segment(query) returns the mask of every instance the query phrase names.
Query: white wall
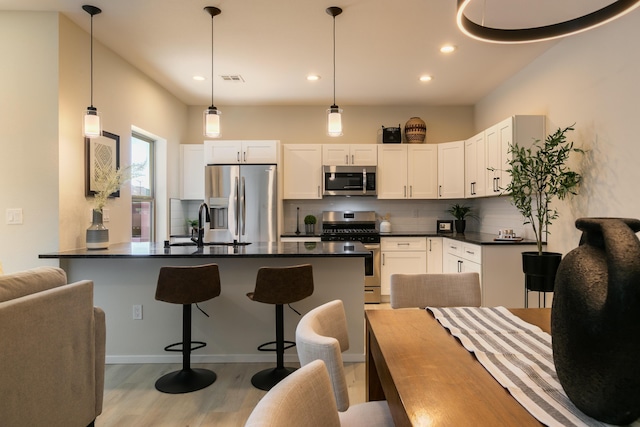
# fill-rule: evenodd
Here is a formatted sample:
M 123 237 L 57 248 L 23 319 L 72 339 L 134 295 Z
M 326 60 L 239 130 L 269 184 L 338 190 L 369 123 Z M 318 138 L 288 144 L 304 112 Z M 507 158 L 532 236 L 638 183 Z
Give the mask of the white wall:
M 39 265 L 55 265 L 55 261 L 42 261 L 37 258 L 38 253 L 58 250 L 58 40 L 56 36 L 58 28 L 58 18 L 56 13 L 0 12 L 0 50 L 2 57 L 0 73 L 0 259 L 5 273 L 17 271 Z M 5 225 L 5 212 L 6 208 L 22 208 L 24 217 L 23 225 Z
M 618 20 L 591 31 L 564 39 L 477 104 L 475 117 L 477 129 L 483 129 L 512 114 L 545 114 L 547 118 L 547 134 L 574 123 L 576 130 L 569 135 L 577 145 L 590 151 L 580 162 L 585 178 L 581 193 L 569 203 L 559 203 L 560 217 L 551 228 L 548 250 L 565 253 L 577 246 L 580 234 L 573 224 L 577 218 L 603 216 L 640 218 L 640 201 L 637 196 L 640 173 L 637 163 L 640 158 L 640 125 L 638 103 L 640 99 L 640 50 L 637 45 L 640 34 L 640 11 L 635 11 Z
M 130 164 L 130 137 L 132 129 L 142 131 L 159 140 L 156 151 L 157 187 L 157 240 L 162 241 L 168 237 L 168 197 L 178 197 L 179 147 L 187 127 L 187 106 L 105 46 L 94 40 L 94 104 L 102 116 L 104 130 L 120 136 L 120 165 L 125 166 Z M 90 35 L 60 14 L 60 232 L 60 251 L 85 246 L 85 230 L 89 226 L 92 198 L 85 198 L 85 165 L 84 140 L 81 134 L 81 115 L 90 102 L 89 63 Z M 110 243 L 131 241 L 131 199 L 130 188 L 128 184 L 121 189 L 121 197 L 108 202 L 111 220 L 105 224 L 109 230 Z

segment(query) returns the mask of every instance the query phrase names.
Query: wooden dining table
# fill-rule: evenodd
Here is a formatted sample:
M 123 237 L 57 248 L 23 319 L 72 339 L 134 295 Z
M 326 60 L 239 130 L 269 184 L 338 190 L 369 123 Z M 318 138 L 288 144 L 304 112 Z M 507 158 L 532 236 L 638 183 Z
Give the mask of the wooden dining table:
M 510 395 L 485 369 L 470 352 L 437 321 L 429 311 L 417 309 L 386 309 L 366 311 L 366 346 L 367 400 L 387 400 L 396 426 L 541 426 L 539 422 Z M 529 323 L 535 324 L 550 333 L 550 308 L 532 309 L 510 309 L 512 313 Z

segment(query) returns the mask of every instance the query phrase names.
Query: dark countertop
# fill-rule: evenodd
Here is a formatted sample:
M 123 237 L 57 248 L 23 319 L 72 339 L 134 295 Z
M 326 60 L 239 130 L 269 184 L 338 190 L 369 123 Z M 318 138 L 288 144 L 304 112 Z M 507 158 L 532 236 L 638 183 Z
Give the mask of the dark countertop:
M 530 240 L 526 239 L 521 241 L 495 241 L 496 235 L 485 233 L 471 232 L 467 232 L 463 234 L 453 233 L 421 232 L 392 232 L 388 233 L 380 233 L 381 237 L 443 237 L 469 243 L 481 245 L 527 245 L 536 244 L 535 240 Z
M 195 246 L 173 246 L 165 248 L 163 243 L 129 243 L 111 244 L 108 249 L 96 250 L 81 249 L 43 254 L 38 255 L 40 259 L 87 258 L 93 259 L 102 258 L 190 258 L 194 257 L 201 258 L 222 257 L 245 258 L 303 257 L 362 257 L 369 256 L 370 252 L 363 247 L 360 242 L 304 242 L 266 243 L 262 242 L 243 246 L 206 246 L 199 249 Z

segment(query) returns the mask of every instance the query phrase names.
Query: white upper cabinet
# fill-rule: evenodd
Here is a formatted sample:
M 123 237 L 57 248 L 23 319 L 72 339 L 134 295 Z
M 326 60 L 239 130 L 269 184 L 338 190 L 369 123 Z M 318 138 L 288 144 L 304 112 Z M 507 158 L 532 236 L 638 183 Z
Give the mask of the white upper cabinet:
M 283 199 L 322 199 L 322 149 L 321 144 L 283 144 Z
M 204 142 L 205 152 L 205 164 L 276 164 L 278 155 L 278 141 L 274 140 L 207 140 Z
M 436 145 L 430 144 L 387 144 L 378 146 L 378 188 L 377 195 L 378 199 L 437 199 L 437 170 L 438 166 L 437 159 L 438 154 Z
M 485 133 L 482 132 L 465 141 L 465 148 L 464 152 L 465 164 L 465 198 L 471 198 L 480 197 L 485 195 L 486 170 L 485 153 Z
M 180 165 L 181 169 L 180 180 L 180 198 L 186 200 L 202 200 L 205 196 L 205 173 L 204 148 L 204 144 L 182 144 L 180 147 Z
M 493 171 L 487 170 L 485 184 L 485 196 L 499 196 L 510 183 L 510 174 L 506 172 L 509 167 L 508 163 L 511 158 L 509 151 L 509 146 L 515 143 L 528 148 L 536 140 L 545 140 L 545 117 L 538 115 L 518 115 L 512 116 L 489 128 L 485 132 L 485 143 L 486 165 L 487 169 L 493 168 Z
M 464 198 L 465 193 L 464 186 L 465 181 L 464 172 L 465 163 L 464 162 L 464 141 L 451 142 L 438 144 L 438 198 L 443 199 L 447 199 Z
M 323 144 L 322 159 L 323 157 L 323 165 L 332 166 L 346 165 L 369 166 L 373 166 L 377 165 L 377 144 Z

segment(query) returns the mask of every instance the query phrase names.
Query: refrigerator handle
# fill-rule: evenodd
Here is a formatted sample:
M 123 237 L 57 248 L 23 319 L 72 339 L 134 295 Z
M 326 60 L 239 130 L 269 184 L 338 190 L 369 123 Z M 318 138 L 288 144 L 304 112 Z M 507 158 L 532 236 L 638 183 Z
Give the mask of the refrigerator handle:
M 240 204 L 239 195 L 239 179 L 237 176 L 235 179 L 235 202 L 236 206 L 235 213 L 235 235 L 239 235 L 239 208 Z
M 246 195 L 245 182 L 245 178 L 243 175 L 242 180 L 242 195 L 241 199 L 242 205 L 242 233 L 243 237 L 246 233 Z

